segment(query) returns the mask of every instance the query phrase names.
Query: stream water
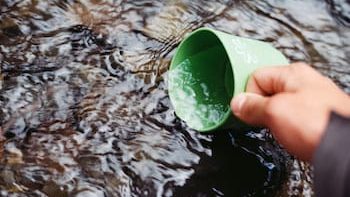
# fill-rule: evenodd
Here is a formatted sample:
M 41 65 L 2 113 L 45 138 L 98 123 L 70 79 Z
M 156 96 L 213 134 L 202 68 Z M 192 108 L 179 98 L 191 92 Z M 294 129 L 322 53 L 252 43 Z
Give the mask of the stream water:
M 350 93 L 350 4 L 349 0 L 238 0 L 234 1 L 224 0 L 166 0 L 162 1 L 140 0 L 51 0 L 0 0 L 0 196 L 46 196 L 59 197 L 72 196 L 83 197 L 98 196 L 297 196 L 313 196 L 312 166 L 292 157 L 277 144 L 266 129 L 251 131 L 246 133 L 232 130 L 219 131 L 213 134 L 204 135 L 188 128 L 185 123 L 176 118 L 168 97 L 166 83 L 168 66 L 175 49 L 186 34 L 199 27 L 206 26 L 237 35 L 270 42 L 279 49 L 292 61 L 306 61 L 333 80 L 346 91 Z

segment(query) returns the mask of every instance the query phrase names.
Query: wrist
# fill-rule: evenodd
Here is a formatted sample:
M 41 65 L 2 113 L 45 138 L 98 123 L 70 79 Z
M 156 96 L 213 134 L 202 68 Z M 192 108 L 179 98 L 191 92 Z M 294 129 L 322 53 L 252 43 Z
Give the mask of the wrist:
M 340 115 L 349 117 L 350 115 L 350 97 L 346 94 L 342 92 L 342 97 L 337 100 L 339 101 L 336 101 L 336 106 L 331 110 L 339 114 Z

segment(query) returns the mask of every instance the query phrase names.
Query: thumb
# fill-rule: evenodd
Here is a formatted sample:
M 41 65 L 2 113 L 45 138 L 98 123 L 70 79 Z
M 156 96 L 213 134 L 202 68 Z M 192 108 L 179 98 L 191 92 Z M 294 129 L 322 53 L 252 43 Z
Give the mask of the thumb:
M 233 98 L 231 102 L 231 108 L 233 112 L 235 115 L 246 123 L 258 126 L 263 126 L 265 123 L 265 108 L 268 98 L 262 96 L 257 94 L 251 93 L 241 93 Z

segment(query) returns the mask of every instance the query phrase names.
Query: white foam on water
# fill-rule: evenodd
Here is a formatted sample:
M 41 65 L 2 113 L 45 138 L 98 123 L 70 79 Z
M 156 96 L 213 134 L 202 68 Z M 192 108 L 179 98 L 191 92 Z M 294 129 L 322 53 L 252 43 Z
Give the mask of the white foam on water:
M 188 68 L 191 67 L 191 62 L 188 58 L 169 72 L 169 90 L 173 96 L 172 101 L 174 106 L 176 110 L 177 115 L 187 123 L 191 127 L 198 130 L 215 125 L 222 119 L 226 112 L 226 107 L 221 104 L 203 103 L 198 103 L 196 97 L 200 95 L 204 96 L 204 100 L 209 101 L 211 96 L 210 91 L 207 84 L 203 82 L 199 82 L 199 80 L 195 78 Z M 196 89 L 196 92 L 193 88 L 193 85 L 199 85 L 201 88 Z

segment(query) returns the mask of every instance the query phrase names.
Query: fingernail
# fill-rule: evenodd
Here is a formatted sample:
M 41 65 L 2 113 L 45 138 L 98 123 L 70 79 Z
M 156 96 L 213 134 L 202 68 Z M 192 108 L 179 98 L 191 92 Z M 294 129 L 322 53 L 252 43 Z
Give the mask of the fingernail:
M 237 96 L 233 98 L 232 105 L 232 109 L 235 115 L 236 113 L 236 115 L 240 114 L 242 107 L 244 104 L 246 100 L 246 95 L 242 94 L 241 94 L 237 95 Z

